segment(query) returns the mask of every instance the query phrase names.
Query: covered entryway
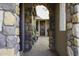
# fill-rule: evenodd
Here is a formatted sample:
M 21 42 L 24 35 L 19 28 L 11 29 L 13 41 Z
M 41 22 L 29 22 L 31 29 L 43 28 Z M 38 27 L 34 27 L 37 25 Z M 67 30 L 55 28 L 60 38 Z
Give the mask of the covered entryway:
M 32 56 L 30 55 L 35 56 L 35 55 L 40 56 L 51 56 L 56 55 L 56 57 L 58 52 L 58 55 L 67 56 L 67 55 L 70 56 L 79 56 L 79 4 L 73 3 L 59 3 L 61 4 L 57 3 L 50 3 L 52 4 L 46 3 L 28 3 L 30 4 L 26 3 L 24 4 L 14 3 L 8 4 L 10 3 L 3 4 L 5 3 L 1 3 L 0 6 L 0 55 L 2 56 L 6 55 L 11 56 L 19 55 L 21 54 L 25 56 Z M 36 8 L 37 7 L 39 7 L 37 10 L 39 10 L 39 11 L 37 14 Z M 41 8 L 40 9 L 40 5 L 42 7 L 44 8 Z M 40 24 L 42 26 L 37 26 Z M 47 23 L 44 22 L 48 22 L 48 26 Z M 35 18 L 38 17 L 39 19 Z M 43 12 L 45 11 L 46 13 Z M 39 24 L 38 22 L 39 20 Z M 41 36 L 40 34 L 41 32 Z M 41 12 L 40 10 L 41 9 Z M 45 10 L 42 10 L 43 9 Z
M 64 32 L 67 32 L 63 29 L 60 29 L 60 27 L 58 27 L 63 25 L 59 25 L 60 20 L 60 16 L 58 15 L 62 15 L 58 12 L 60 12 L 60 8 L 62 10 L 60 7 L 61 4 L 40 4 L 39 3 L 37 4 L 21 4 L 22 9 L 21 7 L 21 14 L 22 12 L 21 17 L 22 17 L 21 22 L 22 20 L 21 24 L 22 22 L 21 27 L 22 27 L 21 30 L 23 31 L 21 31 L 23 34 L 21 38 L 22 38 L 20 43 L 23 43 L 19 46 L 21 47 L 21 51 L 23 52 L 23 56 L 24 55 L 28 56 L 27 55 L 31 56 L 32 55 L 36 55 L 40 56 L 41 55 L 46 56 L 44 55 L 48 56 L 47 55 L 49 56 L 58 55 L 59 52 L 59 55 L 67 55 L 67 50 L 66 46 L 68 46 L 64 43 L 66 40 L 66 33 Z M 36 26 L 36 20 L 37 22 L 36 18 L 37 16 L 35 8 L 37 6 L 41 6 L 39 5 L 44 5 L 49 11 L 49 16 L 48 20 L 49 18 L 49 22 L 48 25 L 49 23 L 49 28 L 47 29 L 46 30 L 48 32 L 48 36 L 46 33 L 47 36 L 45 37 L 45 28 L 46 28 L 44 24 L 45 24 L 44 20 L 43 22 L 40 22 L 41 26 L 40 28 L 35 28 L 40 26 Z M 40 30 L 41 30 L 40 32 L 36 32 Z M 62 5 L 66 5 L 64 4 L 62 4 Z M 42 28 L 43 30 L 40 29 Z M 61 6 L 63 7 L 65 6 Z M 40 34 L 42 35 L 39 35 Z M 41 36 L 43 37 L 40 37 Z

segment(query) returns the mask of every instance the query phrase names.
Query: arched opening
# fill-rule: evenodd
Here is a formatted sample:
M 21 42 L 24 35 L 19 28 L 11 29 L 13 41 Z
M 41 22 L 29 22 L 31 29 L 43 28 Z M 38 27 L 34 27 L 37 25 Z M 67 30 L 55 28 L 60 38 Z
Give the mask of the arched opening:
M 38 5 L 35 7 L 36 11 L 36 16 L 35 17 L 37 26 L 36 24 L 36 26 L 39 36 L 48 36 L 49 23 L 49 10 L 47 9 L 48 8 L 43 5 Z
M 48 6 L 41 5 L 43 4 L 34 6 L 33 4 L 29 4 L 28 6 L 28 4 L 24 4 L 24 37 L 25 35 L 24 40 L 23 47 L 24 45 L 23 49 L 25 49 L 22 51 L 27 52 L 23 54 L 26 55 L 50 55 L 48 56 L 52 55 L 51 56 L 53 55 L 49 48 L 49 37 L 48 33 L 49 27 L 49 11 L 47 7 Z M 33 53 L 35 54 L 30 54 Z
M 37 40 L 32 48 L 32 50 L 28 53 L 31 55 L 52 55 L 52 54 L 49 49 L 49 38 L 48 34 L 49 24 L 49 11 L 47 7 L 41 4 L 42 5 L 37 5 L 34 7 L 36 12 L 36 15 L 32 17 L 36 17 L 34 18 L 36 22 L 36 26 L 35 24 L 36 28 L 36 35 L 38 36 L 38 40 Z M 35 54 L 30 54 L 33 53 Z M 27 53 L 27 55 L 28 55 L 28 54 Z
M 49 19 L 49 10 L 47 9 L 48 8 L 43 5 L 37 5 L 36 8 L 36 13 L 39 18 L 44 19 Z

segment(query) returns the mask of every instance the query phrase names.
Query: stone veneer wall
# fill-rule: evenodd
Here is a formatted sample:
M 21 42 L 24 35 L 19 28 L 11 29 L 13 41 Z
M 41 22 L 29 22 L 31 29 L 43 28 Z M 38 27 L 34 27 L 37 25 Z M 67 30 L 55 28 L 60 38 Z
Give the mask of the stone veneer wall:
M 55 36 L 56 38 L 55 34 L 56 36 L 55 29 L 55 16 L 53 12 L 54 11 L 50 11 L 53 9 L 49 9 L 49 14 L 50 12 L 49 17 L 50 15 L 49 24 L 50 22 L 49 27 L 49 34 L 48 32 L 49 38 L 49 47 L 51 51 L 55 51 L 56 50 L 55 43 L 56 43 L 55 40 L 56 39 Z
M 15 55 L 19 55 L 19 40 L 20 42 L 19 35 L 19 4 L 11 3 L 0 3 L 0 57 L 2 55 L 6 55 L 10 56 Z
M 67 9 L 66 7 L 67 11 L 67 18 L 66 16 L 67 20 L 67 43 L 68 55 L 74 56 L 72 55 L 77 56 L 79 56 L 79 4 L 67 4 Z

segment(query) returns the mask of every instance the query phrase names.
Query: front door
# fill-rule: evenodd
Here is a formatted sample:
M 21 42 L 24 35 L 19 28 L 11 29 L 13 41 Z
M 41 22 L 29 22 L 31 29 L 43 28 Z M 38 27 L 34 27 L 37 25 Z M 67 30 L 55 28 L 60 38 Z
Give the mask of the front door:
M 45 21 L 40 21 L 40 36 L 45 36 Z

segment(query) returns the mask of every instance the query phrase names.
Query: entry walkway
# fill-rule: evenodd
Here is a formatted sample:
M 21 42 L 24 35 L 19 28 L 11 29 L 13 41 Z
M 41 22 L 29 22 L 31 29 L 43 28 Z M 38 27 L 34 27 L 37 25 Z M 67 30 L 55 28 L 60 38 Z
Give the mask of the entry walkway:
M 24 56 L 52 56 L 56 55 L 52 53 L 49 49 L 48 44 L 49 46 L 49 40 L 48 42 L 49 38 L 50 37 L 39 37 L 37 41 L 34 45 L 31 51 L 24 53 Z

